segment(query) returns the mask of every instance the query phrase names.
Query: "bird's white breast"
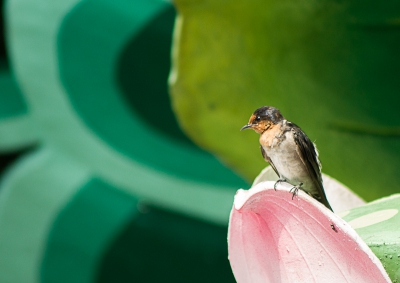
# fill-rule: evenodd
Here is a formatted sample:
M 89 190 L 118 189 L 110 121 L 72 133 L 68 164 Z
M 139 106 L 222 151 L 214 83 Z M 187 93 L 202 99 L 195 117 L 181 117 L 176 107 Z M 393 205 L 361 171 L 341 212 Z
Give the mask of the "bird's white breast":
M 271 160 L 275 167 L 279 173 L 281 178 L 284 178 L 294 185 L 295 185 L 301 182 L 305 183 L 304 182 L 309 179 L 306 168 L 296 150 L 297 145 L 296 144 L 293 137 L 293 133 L 291 131 L 287 131 L 282 138 L 277 137 L 273 138 L 267 146 L 263 144 L 263 148 L 266 153 Z

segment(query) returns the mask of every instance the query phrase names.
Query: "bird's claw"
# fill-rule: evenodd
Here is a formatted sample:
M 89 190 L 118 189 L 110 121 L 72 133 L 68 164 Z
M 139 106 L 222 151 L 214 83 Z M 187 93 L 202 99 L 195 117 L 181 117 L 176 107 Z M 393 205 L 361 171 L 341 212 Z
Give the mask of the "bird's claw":
M 298 194 L 299 189 L 301 189 L 301 186 L 304 184 L 302 183 L 297 184 L 299 185 L 294 186 L 290 189 L 290 193 L 292 193 L 292 200 L 293 200 L 295 195 L 299 195 Z
M 275 191 L 278 189 L 276 188 L 279 183 L 283 182 L 287 182 L 286 179 L 281 179 L 281 178 L 277 180 L 274 185 L 274 189 Z

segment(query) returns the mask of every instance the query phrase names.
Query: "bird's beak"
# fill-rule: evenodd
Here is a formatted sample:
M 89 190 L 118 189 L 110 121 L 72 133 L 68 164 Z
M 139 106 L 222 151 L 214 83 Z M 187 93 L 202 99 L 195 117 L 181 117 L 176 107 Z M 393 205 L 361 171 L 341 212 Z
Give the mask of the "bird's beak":
M 251 124 L 247 124 L 241 128 L 240 131 L 250 128 L 252 128 L 252 125 Z

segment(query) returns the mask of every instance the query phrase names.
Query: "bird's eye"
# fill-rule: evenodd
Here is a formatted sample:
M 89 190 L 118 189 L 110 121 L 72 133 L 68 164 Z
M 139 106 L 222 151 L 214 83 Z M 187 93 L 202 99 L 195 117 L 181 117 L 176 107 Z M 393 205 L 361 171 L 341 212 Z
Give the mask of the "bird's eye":
M 256 123 L 257 122 L 261 121 L 261 117 L 259 116 L 258 115 L 255 119 Z

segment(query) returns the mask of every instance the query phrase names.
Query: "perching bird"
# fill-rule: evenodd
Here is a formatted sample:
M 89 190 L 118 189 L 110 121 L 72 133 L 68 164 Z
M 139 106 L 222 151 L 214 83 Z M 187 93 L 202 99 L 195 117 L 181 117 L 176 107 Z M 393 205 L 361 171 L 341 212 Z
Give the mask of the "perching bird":
M 294 196 L 300 188 L 301 189 L 323 204 L 332 211 L 332 209 L 326 197 L 322 181 L 321 170 L 321 165 L 318 156 L 318 152 L 314 144 L 298 126 L 284 118 L 278 109 L 270 106 L 264 106 L 254 111 L 247 125 L 243 126 L 240 130 L 251 129 L 260 134 L 260 146 L 263 157 L 271 166 L 279 177 L 279 179 L 275 184 L 274 188 L 276 189 L 276 185 L 281 182 L 286 182 L 294 186 L 291 190 Z

